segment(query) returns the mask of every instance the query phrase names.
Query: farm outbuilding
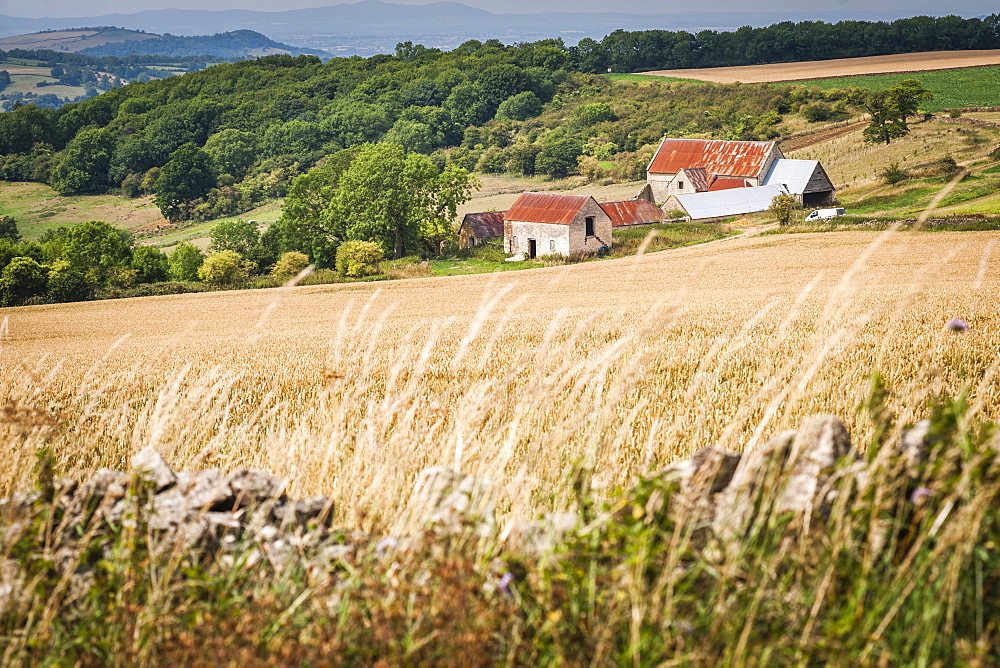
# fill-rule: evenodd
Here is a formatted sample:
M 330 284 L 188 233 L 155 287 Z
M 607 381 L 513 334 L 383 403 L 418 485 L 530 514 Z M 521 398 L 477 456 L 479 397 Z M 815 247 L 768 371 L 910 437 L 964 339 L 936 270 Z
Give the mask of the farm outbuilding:
M 835 190 L 834 185 L 819 162 L 815 160 L 778 159 L 773 163 L 764 180 L 763 185 L 783 185 L 788 192 L 796 197 L 800 203 L 807 207 L 821 206 L 833 203 Z
M 665 202 L 673 196 L 705 192 L 737 187 L 753 187 L 761 185 L 773 162 L 784 157 L 775 142 L 663 138 L 647 169 L 647 181 L 651 188 L 655 202 Z
M 621 201 L 601 203 L 600 206 L 611 219 L 612 228 L 635 226 L 663 222 L 665 215 L 663 210 L 648 201 L 642 200 Z
M 719 191 L 679 195 L 674 198 L 680 207 L 692 221 L 706 221 L 762 211 L 769 209 L 774 196 L 788 192 L 780 185 L 765 185 L 761 186 L 731 189 Z
M 593 197 L 558 194 L 527 192 L 522 194 L 504 216 L 504 233 L 506 250 L 512 255 L 521 254 L 527 258 L 551 254 L 567 255 L 596 252 L 602 247 L 610 247 L 612 242 L 612 220 Z
M 459 248 L 470 248 L 491 241 L 497 241 L 502 242 L 504 235 L 504 219 L 505 211 L 470 213 L 465 215 L 459 228 Z

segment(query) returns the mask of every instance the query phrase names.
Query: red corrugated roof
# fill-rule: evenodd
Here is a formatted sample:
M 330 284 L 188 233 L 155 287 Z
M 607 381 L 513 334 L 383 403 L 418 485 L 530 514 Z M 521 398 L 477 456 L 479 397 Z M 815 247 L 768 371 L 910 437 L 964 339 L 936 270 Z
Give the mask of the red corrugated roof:
M 707 190 L 712 192 L 730 189 L 747 187 L 746 181 L 741 178 L 716 177 L 712 181 Z
M 764 142 L 666 138 L 661 144 L 648 169 L 650 173 L 667 174 L 675 174 L 681 169 L 697 167 L 704 167 L 709 174 L 755 178 L 759 176 L 768 155 L 774 146 L 774 142 Z
M 487 212 L 466 214 L 463 219 L 463 224 L 468 224 L 474 236 L 481 239 L 485 238 L 500 237 L 504 237 L 504 216 L 506 212 L 500 211 L 498 212 Z
M 683 168 L 693 186 L 697 192 L 702 192 L 708 190 L 709 186 L 709 177 L 704 167 L 692 167 L 688 168 Z
M 505 221 L 533 222 L 560 224 L 570 224 L 591 197 L 587 196 L 527 192 L 522 194 L 504 216 Z
M 601 208 L 610 216 L 613 227 L 617 227 L 662 222 L 664 215 L 660 208 L 645 200 L 633 200 L 629 201 L 600 203 Z

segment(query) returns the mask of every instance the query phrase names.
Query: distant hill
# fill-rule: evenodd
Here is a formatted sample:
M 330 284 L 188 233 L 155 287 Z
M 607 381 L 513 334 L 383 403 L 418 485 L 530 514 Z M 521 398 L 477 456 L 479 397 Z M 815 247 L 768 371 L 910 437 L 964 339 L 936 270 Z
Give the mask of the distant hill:
M 52 30 L 0 39 L 0 50 L 9 51 L 14 49 L 33 50 L 47 50 L 84 54 L 96 57 L 142 55 L 159 55 L 177 57 L 210 55 L 222 58 L 238 58 L 257 57 L 277 54 L 330 56 L 321 50 L 296 47 L 275 41 L 257 32 L 249 30 L 239 30 L 211 35 L 191 36 L 161 35 L 105 26 Z

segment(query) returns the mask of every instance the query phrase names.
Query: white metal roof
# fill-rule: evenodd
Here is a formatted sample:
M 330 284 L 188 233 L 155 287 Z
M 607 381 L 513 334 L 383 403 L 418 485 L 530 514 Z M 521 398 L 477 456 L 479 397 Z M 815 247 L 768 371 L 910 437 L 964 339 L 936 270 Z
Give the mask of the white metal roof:
M 761 185 L 784 185 L 791 194 L 802 195 L 819 164 L 816 160 L 779 159 L 773 162 Z
M 765 185 L 756 187 L 738 188 L 718 191 L 697 193 L 676 196 L 682 207 L 693 220 L 731 216 L 767 210 L 776 195 L 787 192 L 781 185 Z

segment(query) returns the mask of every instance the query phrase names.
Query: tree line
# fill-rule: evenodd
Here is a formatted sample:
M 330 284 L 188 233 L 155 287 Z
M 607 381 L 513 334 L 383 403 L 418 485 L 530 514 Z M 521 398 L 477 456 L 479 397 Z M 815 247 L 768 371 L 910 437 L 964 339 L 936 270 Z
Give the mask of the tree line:
M 974 18 L 967 19 L 953 15 L 938 17 L 919 16 L 891 21 L 845 21 L 829 23 L 819 21 L 783 22 L 760 28 L 745 26 L 730 32 L 707 30 L 697 32 L 657 30 L 637 31 L 617 30 L 599 41 L 588 38 L 568 49 L 572 66 L 581 72 L 635 72 L 644 70 L 719 67 L 885 55 L 926 51 L 1000 48 L 1000 14 L 995 13 L 982 19 Z
M 283 281 L 311 264 L 337 269 L 345 277 L 359 277 L 375 272 L 375 264 L 385 257 L 425 256 L 437 253 L 442 243 L 450 239 L 457 207 L 468 199 L 475 181 L 465 170 L 451 165 L 439 171 L 426 155 L 408 154 L 397 144 L 379 143 L 343 150 L 324 159 L 315 168 L 295 179 L 279 220 L 262 232 L 254 221 L 240 219 L 221 222 L 212 229 L 208 256 L 189 243 L 180 243 L 169 256 L 153 246 L 137 245 L 131 234 L 102 221 L 91 221 L 74 226 L 49 229 L 36 241 L 21 239 L 14 218 L 0 216 L 0 306 L 88 300 L 146 284 L 199 281 L 207 284 L 233 286 L 245 283 L 252 276 L 266 276 Z M 148 293 L 190 290 L 191 286 L 169 286 Z

